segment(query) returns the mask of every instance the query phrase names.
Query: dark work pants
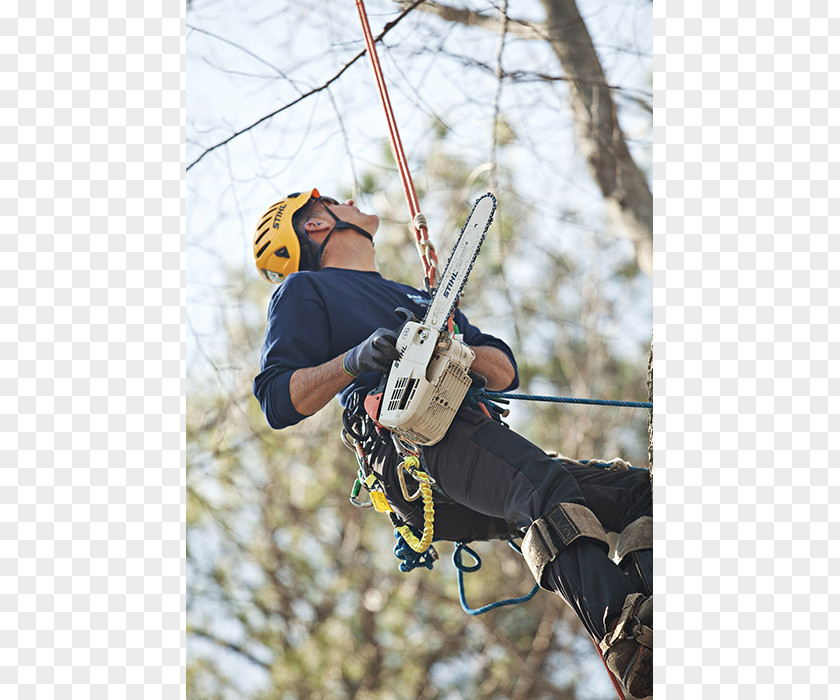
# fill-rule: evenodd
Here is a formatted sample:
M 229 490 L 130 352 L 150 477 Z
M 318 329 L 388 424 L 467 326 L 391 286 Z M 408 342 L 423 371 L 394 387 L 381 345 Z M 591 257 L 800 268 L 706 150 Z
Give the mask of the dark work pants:
M 426 468 L 444 494 L 435 498 L 435 534 L 437 538 L 455 541 L 483 540 L 501 536 L 506 532 L 524 534 L 533 522 L 559 503 L 575 503 L 587 506 L 607 530 L 618 532 L 640 516 L 652 514 L 651 491 L 647 472 L 636 470 L 622 472 L 561 464 L 529 441 L 474 409 L 464 408 L 456 417 L 445 438 L 437 444 L 423 449 Z M 627 595 L 638 591 L 617 565 L 608 558 L 606 546 L 592 539 L 580 538 L 567 547 L 546 567 L 541 585 L 560 594 L 577 613 L 593 639 L 600 640 L 606 632 L 606 622 L 619 614 Z M 422 506 L 419 501 L 408 503 L 403 497 L 395 475 L 399 459 L 393 447 L 386 446 L 374 456 L 374 470 L 380 474 L 392 507 L 410 524 L 422 529 Z

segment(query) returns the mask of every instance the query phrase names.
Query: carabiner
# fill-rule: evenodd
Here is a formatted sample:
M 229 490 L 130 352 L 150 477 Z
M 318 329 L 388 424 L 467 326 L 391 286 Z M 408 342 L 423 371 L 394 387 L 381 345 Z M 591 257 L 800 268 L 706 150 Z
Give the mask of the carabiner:
M 349 499 L 352 505 L 362 508 L 369 508 L 373 506 L 372 499 L 367 502 L 360 502 L 357 498 L 361 490 L 361 483 L 358 477 L 355 481 L 351 491 L 351 494 Z

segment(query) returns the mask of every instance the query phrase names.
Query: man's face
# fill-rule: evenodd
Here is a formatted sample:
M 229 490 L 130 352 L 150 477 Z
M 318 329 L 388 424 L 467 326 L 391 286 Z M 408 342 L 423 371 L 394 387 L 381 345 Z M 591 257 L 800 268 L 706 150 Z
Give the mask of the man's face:
M 354 200 L 347 200 L 340 203 L 331 197 L 320 197 L 309 215 L 309 219 L 316 219 L 326 221 L 331 231 L 336 220 L 327 210 L 331 211 L 339 220 L 353 224 L 363 229 L 373 236 L 379 227 L 379 215 L 362 213 L 356 206 Z M 316 242 L 321 242 L 313 237 Z M 318 237 L 323 238 L 326 234 Z

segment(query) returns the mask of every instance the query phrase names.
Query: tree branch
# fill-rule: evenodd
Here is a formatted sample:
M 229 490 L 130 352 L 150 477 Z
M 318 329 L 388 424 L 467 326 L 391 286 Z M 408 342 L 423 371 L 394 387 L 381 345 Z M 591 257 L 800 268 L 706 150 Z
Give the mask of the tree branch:
M 504 80 L 504 70 L 502 66 L 502 61 L 508 25 L 508 17 L 507 13 L 508 5 L 507 0 L 503 0 L 501 12 L 502 21 L 499 26 L 495 73 L 497 80 L 493 109 L 491 155 L 490 160 L 491 166 L 489 179 L 491 191 L 497 191 L 497 158 L 499 142 L 500 120 L 500 109 L 501 97 Z
M 221 639 L 205 631 L 192 628 L 186 632 L 189 634 L 209 641 L 221 647 L 234 652 L 238 654 L 253 664 L 258 666 L 267 671 L 271 671 L 271 665 L 257 658 L 238 644 Z
M 331 84 L 337 80 L 357 61 L 366 54 L 366 50 L 362 50 L 346 64 L 332 77 L 320 86 L 301 95 L 291 102 L 264 116 L 248 126 L 234 133 L 225 139 L 204 150 L 196 159 L 186 166 L 187 172 L 212 151 L 230 142 L 239 136 L 245 133 L 282 112 L 301 102 L 305 99 L 328 88 Z M 378 42 L 407 15 L 425 0 L 414 0 L 400 15 L 384 26 L 382 31 L 374 38 L 374 42 Z
M 445 20 L 468 26 L 472 26 L 499 33 L 501 19 L 471 10 L 453 7 L 429 0 L 417 9 L 421 11 L 436 15 Z M 505 31 L 520 38 L 547 40 L 548 36 L 547 29 L 544 24 L 539 24 L 511 18 L 505 20 L 506 27 Z M 400 6 L 408 5 L 408 0 L 397 0 Z
M 548 41 L 564 70 L 567 77 L 536 76 L 541 79 L 563 80 L 568 82 L 577 142 L 604 197 L 608 211 L 635 246 L 637 265 L 650 276 L 652 267 L 652 196 L 644 174 L 632 158 L 617 120 L 616 107 L 611 92 L 616 89 L 608 84 L 587 28 L 573 0 L 540 0 L 547 14 L 547 23 L 539 25 L 501 17 L 493 17 L 473 11 L 442 5 L 431 0 L 419 8 L 452 22 L 498 32 L 503 21 L 510 33 L 533 39 L 539 38 Z M 481 65 L 497 75 L 496 69 Z
M 270 68 L 282 77 L 292 82 L 284 72 L 258 55 L 246 48 L 221 36 L 193 25 L 187 24 L 187 29 L 210 37 L 227 44 L 239 50 L 253 58 L 257 61 Z
M 542 72 L 528 71 L 520 69 L 514 70 L 501 70 L 501 78 L 515 82 L 569 82 L 573 79 L 563 75 L 553 75 Z M 610 84 L 604 81 L 597 82 L 593 81 L 578 80 L 577 83 L 605 87 L 610 90 L 619 93 L 626 93 L 627 98 L 635 101 L 648 111 L 652 111 L 651 106 L 642 99 L 631 94 L 634 93 L 652 99 L 654 93 L 638 88 L 629 88 Z M 460 61 L 463 65 L 480 69 L 494 75 L 498 76 L 498 69 L 490 64 L 480 61 L 470 56 L 446 52 L 445 55 L 453 59 Z

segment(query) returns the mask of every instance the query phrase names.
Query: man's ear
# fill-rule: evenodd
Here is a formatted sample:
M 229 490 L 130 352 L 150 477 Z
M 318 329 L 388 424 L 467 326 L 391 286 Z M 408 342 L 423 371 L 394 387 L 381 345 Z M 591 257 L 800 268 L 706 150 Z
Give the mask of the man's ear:
M 323 219 L 315 218 L 314 217 L 307 220 L 304 224 L 304 229 L 309 236 L 310 236 L 328 232 L 332 228 L 332 224 Z

